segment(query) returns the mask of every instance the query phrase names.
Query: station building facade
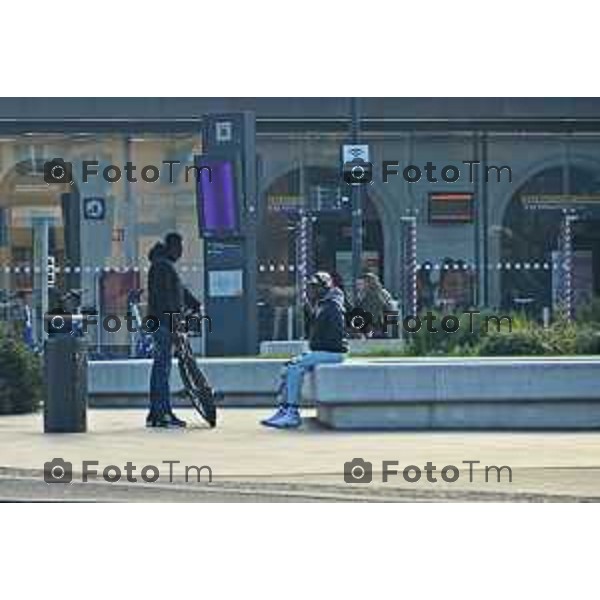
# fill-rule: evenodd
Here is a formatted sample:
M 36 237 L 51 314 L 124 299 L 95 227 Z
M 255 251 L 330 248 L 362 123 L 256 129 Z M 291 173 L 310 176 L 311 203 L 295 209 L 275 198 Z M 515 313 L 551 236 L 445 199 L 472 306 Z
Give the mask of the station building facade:
M 186 238 L 181 275 L 196 294 L 203 296 L 203 243 L 198 226 L 195 179 L 176 167 L 169 179 L 108 182 L 97 176 L 84 181 L 82 161 L 97 161 L 99 170 L 109 165 L 164 166 L 163 161 L 177 161 L 186 166 L 202 151 L 201 124 L 203 113 L 253 111 L 256 117 L 261 215 L 258 239 L 258 310 L 261 340 L 298 334 L 285 318 L 297 306 L 300 241 L 307 234 L 309 267 L 333 271 L 351 288 L 351 216 L 348 187 L 341 178 L 341 145 L 348 142 L 350 100 L 342 98 L 313 99 L 174 99 L 0 99 L 0 259 L 1 319 L 9 320 L 16 298 L 33 308 L 41 336 L 40 316 L 44 303 L 40 296 L 47 273 L 39 261 L 47 254 L 53 270 L 48 295 L 76 284 L 83 290 L 83 303 L 106 313 L 126 311 L 126 288 L 145 285 L 148 249 L 167 232 L 177 230 Z M 600 99 L 364 99 L 360 101 L 361 143 L 368 144 L 374 180 L 363 188 L 364 268 L 377 273 L 388 290 L 397 298 L 404 292 L 402 223 L 409 216 L 415 224 L 420 306 L 524 308 L 536 315 L 553 306 L 553 295 L 560 283 L 565 215 L 572 215 L 571 246 L 577 269 L 573 281 L 583 299 L 600 292 L 600 218 L 594 203 L 600 195 Z M 73 184 L 46 184 L 43 165 L 56 157 L 73 164 Z M 102 218 L 84 214 L 85 203 L 101 197 Z M 404 167 L 412 165 L 422 168 L 420 181 L 411 182 L 401 175 Z M 457 181 L 443 181 L 440 170 L 449 164 L 461 169 Z M 382 181 L 383 161 L 397 161 L 399 174 Z M 435 183 L 424 176 L 427 163 L 437 166 Z M 483 169 L 487 166 L 510 168 L 490 175 L 487 181 Z M 476 177 L 470 178 L 468 160 L 480 164 Z

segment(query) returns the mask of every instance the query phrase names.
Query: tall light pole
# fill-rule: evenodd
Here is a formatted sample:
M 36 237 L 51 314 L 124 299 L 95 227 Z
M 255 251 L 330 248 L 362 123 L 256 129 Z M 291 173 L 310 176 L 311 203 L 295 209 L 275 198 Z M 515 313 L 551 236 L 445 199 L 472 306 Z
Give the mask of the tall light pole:
M 357 281 L 361 277 L 362 273 L 363 237 L 363 207 L 362 190 L 363 186 L 354 184 L 350 186 L 350 194 L 352 213 L 352 273 L 353 279 L 352 286 L 354 299 L 356 302 L 357 294 Z M 359 98 L 351 98 L 351 116 L 350 139 L 351 144 L 358 144 L 360 139 Z

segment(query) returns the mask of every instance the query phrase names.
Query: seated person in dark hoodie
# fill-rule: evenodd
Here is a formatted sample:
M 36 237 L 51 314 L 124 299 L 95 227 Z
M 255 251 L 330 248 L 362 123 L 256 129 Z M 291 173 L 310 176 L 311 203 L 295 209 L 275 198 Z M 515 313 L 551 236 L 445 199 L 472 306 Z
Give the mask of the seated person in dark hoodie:
M 344 293 L 333 285 L 331 276 L 325 272 L 316 272 L 308 283 L 308 294 L 312 304 L 308 307 L 307 322 L 309 337 L 309 351 L 294 358 L 288 365 L 284 374 L 285 382 L 282 402 L 273 416 L 261 422 L 265 426 L 280 428 L 295 428 L 302 424 L 298 408 L 300 399 L 303 374 L 319 364 L 333 364 L 342 362 L 347 351 L 347 343 L 345 337 Z
M 185 427 L 186 423 L 175 416 L 171 408 L 169 380 L 172 361 L 172 318 L 177 319 L 178 315 L 172 313 L 180 313 L 187 307 L 199 313 L 201 304 L 182 283 L 175 267 L 175 263 L 182 255 L 182 237 L 177 233 L 168 233 L 163 244 L 159 242 L 151 250 L 148 256 L 151 263 L 148 275 L 148 316 L 159 318 L 160 326 L 153 336 L 154 344 L 153 353 L 154 357 L 150 380 L 150 410 L 146 422 L 147 427 Z

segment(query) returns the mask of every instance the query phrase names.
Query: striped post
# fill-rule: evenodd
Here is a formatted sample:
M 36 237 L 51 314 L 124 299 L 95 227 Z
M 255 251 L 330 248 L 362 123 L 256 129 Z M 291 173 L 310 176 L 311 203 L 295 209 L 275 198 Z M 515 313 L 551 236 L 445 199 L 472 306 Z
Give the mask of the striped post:
M 299 214 L 298 250 L 297 270 L 299 295 L 302 305 L 306 302 L 307 298 L 308 261 L 308 240 L 309 218 L 304 210 L 301 210 Z
M 564 273 L 563 294 L 563 307 L 565 318 L 570 323 L 574 317 L 574 311 L 573 264 L 573 224 L 577 219 L 576 215 L 570 214 L 565 214 L 562 230 L 563 264 Z
M 417 232 L 416 217 L 411 216 L 401 218 L 402 228 L 402 286 L 403 310 L 404 316 L 412 316 L 417 314 Z

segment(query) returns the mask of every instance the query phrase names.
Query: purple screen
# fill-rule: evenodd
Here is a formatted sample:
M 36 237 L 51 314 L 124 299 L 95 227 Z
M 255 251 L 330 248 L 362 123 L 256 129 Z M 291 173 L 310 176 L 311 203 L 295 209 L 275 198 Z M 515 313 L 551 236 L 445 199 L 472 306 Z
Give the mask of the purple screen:
M 209 160 L 200 162 L 199 167 L 210 167 L 210 171 L 205 168 L 200 171 L 199 193 L 198 197 L 201 204 L 199 207 L 201 235 L 212 235 L 220 233 L 234 233 L 238 231 L 238 209 L 236 192 L 234 166 L 232 161 L 224 160 Z

